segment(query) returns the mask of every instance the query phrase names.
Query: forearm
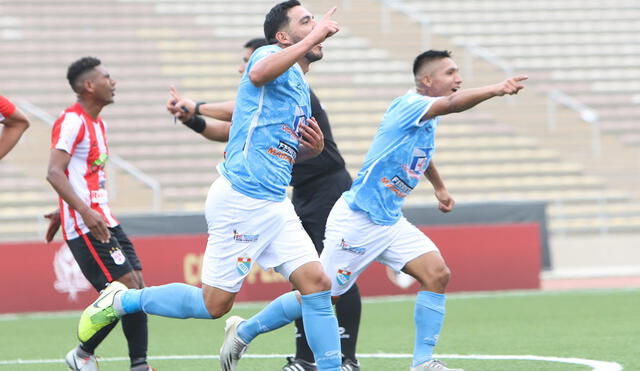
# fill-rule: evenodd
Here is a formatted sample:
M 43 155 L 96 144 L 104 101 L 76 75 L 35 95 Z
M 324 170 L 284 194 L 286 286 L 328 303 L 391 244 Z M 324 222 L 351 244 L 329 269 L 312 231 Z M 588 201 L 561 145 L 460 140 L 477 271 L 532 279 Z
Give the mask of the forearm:
M 435 190 L 445 190 L 446 187 L 442 178 L 433 160 L 431 160 L 428 168 L 424 173 L 426 177 L 432 185 Z
M 211 103 L 205 103 L 198 106 L 198 110 L 200 115 L 206 116 L 212 118 L 222 121 L 231 121 L 235 103 L 235 101 L 225 101 L 227 102 Z
M 313 48 L 314 44 L 306 38 L 301 41 L 276 53 L 270 55 L 261 60 L 253 66 L 249 72 L 249 78 L 254 85 L 259 87 L 274 80 L 288 70 L 292 66 L 298 62 L 307 52 Z
M 3 122 L 4 126 L 0 133 L 0 159 L 2 159 L 18 142 L 23 133 L 26 131 L 29 126 L 29 122 L 25 115 L 20 110 L 16 108 L 16 111 Z
M 22 127 L 20 126 L 6 126 L 0 130 L 2 130 L 0 134 L 0 159 L 2 159 L 18 142 L 23 132 L 26 130 L 27 126 Z
M 214 141 L 223 142 L 228 141 L 229 136 L 229 132 L 231 124 L 230 122 L 207 122 L 204 130 L 200 134 L 207 139 Z
M 52 186 L 59 196 L 74 210 L 81 214 L 83 214 L 90 207 L 80 199 L 75 192 L 63 171 L 53 169 L 49 169 L 47 175 L 47 180 Z
M 445 112 L 438 114 L 441 115 L 450 113 L 461 112 L 467 110 L 482 102 L 497 96 L 499 85 L 491 85 L 482 87 L 463 90 L 455 93 L 447 97 L 442 98 L 447 103 L 447 107 L 445 108 Z

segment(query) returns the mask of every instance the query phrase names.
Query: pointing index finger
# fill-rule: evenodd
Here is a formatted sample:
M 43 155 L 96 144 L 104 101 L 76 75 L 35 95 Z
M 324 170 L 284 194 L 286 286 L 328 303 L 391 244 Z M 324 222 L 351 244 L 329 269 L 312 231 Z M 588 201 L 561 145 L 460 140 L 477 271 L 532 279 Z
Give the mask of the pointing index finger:
M 528 76 L 524 75 L 520 75 L 513 78 L 516 82 L 518 82 L 523 81 L 528 79 Z
M 323 20 L 329 19 L 335 13 L 337 9 L 337 6 L 333 6 L 323 17 Z

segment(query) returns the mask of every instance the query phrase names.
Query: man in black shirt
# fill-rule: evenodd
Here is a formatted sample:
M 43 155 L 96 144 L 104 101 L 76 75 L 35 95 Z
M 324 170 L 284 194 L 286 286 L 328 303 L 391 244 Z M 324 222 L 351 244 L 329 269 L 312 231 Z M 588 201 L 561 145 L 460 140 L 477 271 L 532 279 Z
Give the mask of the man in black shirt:
M 315 93 L 310 91 L 312 113 L 324 135 L 324 150 L 319 156 L 294 165 L 291 183 L 293 189 L 292 202 L 303 226 L 313 242 L 319 254 L 322 251 L 326 222 L 330 211 L 343 192 L 350 188 L 352 180 L 346 169 L 344 160 L 340 154 L 332 134 L 327 115 Z M 181 120 L 184 124 L 208 139 L 218 141 L 227 141 L 234 102 L 208 103 L 200 102 L 196 103 L 190 99 L 181 97 L 172 88 L 172 96 L 167 103 L 167 108 L 170 113 Z M 336 313 L 340 328 L 343 359 L 341 371 L 359 371 L 360 367 L 355 356 L 355 351 L 361 313 L 361 299 L 358 287 L 354 284 L 352 288 L 340 297 L 336 305 Z M 295 321 L 296 331 L 296 357 L 287 357 L 287 363 L 281 371 L 315 371 L 314 358 L 305 336 L 302 318 Z M 238 71 L 242 74 L 252 52 L 256 49 L 267 44 L 265 39 L 253 39 L 244 44 L 243 60 Z M 299 64 L 306 74 L 310 64 L 320 59 L 322 55 L 321 50 L 306 56 Z M 199 115 L 215 118 L 224 122 L 206 122 Z

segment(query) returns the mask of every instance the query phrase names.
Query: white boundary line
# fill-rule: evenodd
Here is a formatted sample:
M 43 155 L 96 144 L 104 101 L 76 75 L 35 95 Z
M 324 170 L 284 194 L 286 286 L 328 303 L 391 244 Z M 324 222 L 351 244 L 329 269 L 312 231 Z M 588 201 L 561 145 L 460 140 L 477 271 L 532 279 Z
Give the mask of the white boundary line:
M 572 358 L 550 357 L 530 355 L 469 355 L 447 354 L 440 354 L 433 357 L 444 359 L 464 359 L 487 360 L 517 360 L 540 361 L 570 364 L 584 365 L 592 368 L 592 371 L 622 371 L 623 369 L 621 365 L 615 362 L 611 362 L 578 358 Z M 188 360 L 211 359 L 218 359 L 220 356 L 210 355 L 174 355 L 170 356 L 149 356 L 148 360 Z M 63 363 L 64 359 L 24 360 L 19 359 L 15 360 L 0 360 L 0 365 L 37 364 L 48 364 Z M 357 354 L 358 358 L 385 358 L 389 359 L 396 358 L 412 358 L 412 354 L 375 353 L 371 354 Z M 291 355 L 287 354 L 247 354 L 242 357 L 245 358 L 264 359 L 283 358 Z M 112 362 L 129 361 L 128 357 L 110 357 L 106 358 L 99 358 L 99 362 Z

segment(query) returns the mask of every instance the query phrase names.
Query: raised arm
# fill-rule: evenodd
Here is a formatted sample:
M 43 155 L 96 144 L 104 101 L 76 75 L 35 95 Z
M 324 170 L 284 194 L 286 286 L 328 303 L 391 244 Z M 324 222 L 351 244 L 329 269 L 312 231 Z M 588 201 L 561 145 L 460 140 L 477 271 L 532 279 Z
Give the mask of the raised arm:
M 228 138 L 235 101 L 229 101 L 217 103 L 206 103 L 202 102 L 198 103 L 188 98 L 180 96 L 174 87 L 171 87 L 171 96 L 167 102 L 166 107 L 170 114 L 187 126 L 204 137 L 213 141 L 226 142 Z M 212 122 L 208 122 L 198 115 L 210 117 L 222 121 Z
M 308 52 L 315 46 L 321 43 L 327 38 L 338 32 L 339 28 L 337 23 L 331 19 L 337 8 L 333 6 L 315 26 L 311 32 L 300 41 L 276 53 L 270 55 L 259 61 L 253 66 L 249 72 L 249 78 L 253 84 L 258 87 L 270 82 L 274 80 L 295 64 Z
M 477 88 L 462 90 L 441 98 L 435 101 L 432 106 L 422 119 L 423 120 L 452 113 L 465 111 L 486 100 L 499 96 L 516 94 L 525 87 L 519 82 L 526 80 L 527 76 L 521 75 L 506 80 L 500 83 Z
M 2 121 L 4 125 L 0 134 L 0 159 L 2 159 L 17 143 L 22 135 L 27 129 L 29 126 L 29 122 L 25 114 L 16 107 L 14 112 Z
M 425 172 L 425 177 L 429 180 L 433 187 L 435 192 L 435 195 L 439 202 L 439 210 L 446 213 L 452 210 L 454 206 L 455 201 L 450 195 L 445 185 L 443 180 L 438 171 L 434 161 L 431 159 L 429 166 Z

